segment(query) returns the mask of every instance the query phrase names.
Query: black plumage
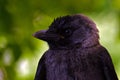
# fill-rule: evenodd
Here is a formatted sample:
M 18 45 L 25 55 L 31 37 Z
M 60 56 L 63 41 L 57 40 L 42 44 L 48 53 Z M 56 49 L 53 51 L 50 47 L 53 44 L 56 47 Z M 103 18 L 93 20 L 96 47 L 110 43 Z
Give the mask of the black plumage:
M 60 17 L 54 20 L 52 24 L 50 25 L 48 30 L 39 31 L 34 34 L 35 37 L 39 39 L 43 40 L 47 42 L 49 46 L 49 49 L 44 53 L 39 62 L 37 70 L 35 77 L 35 80 L 118 80 L 112 61 L 110 56 L 108 52 L 104 47 L 100 45 L 99 40 L 98 30 L 96 27 L 95 23 L 87 17 L 83 15 L 79 14 L 75 15 L 71 15 Z

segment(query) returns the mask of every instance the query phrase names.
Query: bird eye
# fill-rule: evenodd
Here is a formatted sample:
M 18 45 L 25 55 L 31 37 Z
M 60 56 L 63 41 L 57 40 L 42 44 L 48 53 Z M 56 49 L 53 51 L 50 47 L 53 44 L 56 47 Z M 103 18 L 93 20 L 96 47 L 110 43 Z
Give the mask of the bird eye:
M 70 36 L 72 33 L 71 29 L 65 29 L 63 33 L 64 33 L 65 36 Z
M 64 30 L 66 31 L 64 32 L 68 34 L 72 32 L 71 31 L 70 29 L 66 29 L 68 30 Z

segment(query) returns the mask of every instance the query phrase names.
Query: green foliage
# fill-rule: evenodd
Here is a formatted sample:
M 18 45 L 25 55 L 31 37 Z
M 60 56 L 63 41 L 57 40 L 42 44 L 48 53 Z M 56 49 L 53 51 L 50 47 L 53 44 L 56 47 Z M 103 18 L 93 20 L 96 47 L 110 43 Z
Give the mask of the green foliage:
M 120 49 L 120 1 L 118 0 L 67 0 L 58 0 L 60 1 L 54 0 L 4 0 L 0 0 L 0 80 L 33 80 L 35 73 L 38 61 L 43 52 L 47 49 L 48 49 L 47 44 L 32 37 L 32 34 L 38 30 L 45 29 L 47 29 L 50 24 L 56 17 L 71 14 L 75 14 L 80 13 L 85 14 L 92 18 L 97 24 L 100 30 L 101 39 L 101 43 L 108 49 L 111 54 L 118 75 L 120 75 L 120 67 L 119 69 L 120 63 L 120 53 L 119 55 Z

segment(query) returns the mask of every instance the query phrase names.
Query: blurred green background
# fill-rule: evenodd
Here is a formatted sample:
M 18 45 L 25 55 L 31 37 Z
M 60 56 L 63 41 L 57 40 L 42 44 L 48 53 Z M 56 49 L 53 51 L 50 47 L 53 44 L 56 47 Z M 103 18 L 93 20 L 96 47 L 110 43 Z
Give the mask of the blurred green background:
M 101 44 L 107 48 L 110 53 L 114 63 L 117 74 L 120 80 L 120 0 L 58 0 L 8 0 L 0 0 L 0 80 L 33 80 L 37 66 L 37 64 L 41 56 L 48 48 L 47 43 L 44 42 L 34 38 L 32 35 L 35 32 L 39 30 L 46 29 L 47 29 L 50 24 L 53 20 L 55 17 L 71 14 L 76 14 L 81 13 L 86 15 L 95 21 L 99 29 L 100 39 Z

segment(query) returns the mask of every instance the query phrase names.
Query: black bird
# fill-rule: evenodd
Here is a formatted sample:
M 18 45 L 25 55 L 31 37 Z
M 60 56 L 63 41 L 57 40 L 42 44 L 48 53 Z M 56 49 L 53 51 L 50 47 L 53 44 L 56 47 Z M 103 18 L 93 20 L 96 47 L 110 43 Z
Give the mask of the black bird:
M 48 30 L 39 31 L 34 34 L 35 37 L 39 39 L 43 40 L 47 42 L 49 46 L 49 49 L 44 53 L 39 62 L 37 70 L 35 77 L 35 80 L 118 80 L 112 61 L 110 56 L 108 52 L 104 47 L 100 45 L 99 40 L 98 30 L 96 27 L 95 23 L 87 17 L 83 15 L 79 14 L 75 14 L 77 15 L 69 15 L 61 17 L 58 18 L 54 20 L 52 24 L 50 25 Z

